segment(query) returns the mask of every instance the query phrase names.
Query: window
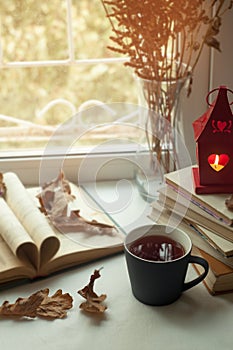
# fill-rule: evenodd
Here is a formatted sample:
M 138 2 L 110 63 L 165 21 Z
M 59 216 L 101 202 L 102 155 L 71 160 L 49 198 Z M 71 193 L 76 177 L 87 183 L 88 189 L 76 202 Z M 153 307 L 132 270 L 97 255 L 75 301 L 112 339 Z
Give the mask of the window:
M 29 0 L 11 0 L 0 2 L 1 25 L 0 60 L 0 75 L 1 79 L 0 94 L 0 152 L 12 150 L 39 149 L 45 146 L 58 125 L 68 122 L 74 114 L 78 112 L 80 106 L 85 107 L 88 100 L 88 106 L 95 104 L 118 102 L 136 103 L 136 94 L 131 71 L 123 67 L 123 58 L 114 56 L 107 47 L 111 29 L 100 0 L 57 0 L 51 1 L 43 0 L 39 1 Z M 84 112 L 80 117 L 76 118 L 76 127 L 81 120 L 82 124 L 92 125 L 104 122 L 103 117 L 95 116 L 92 121 L 89 113 L 86 121 Z M 96 138 L 100 138 L 100 130 L 97 134 L 84 133 L 79 142 L 83 145 L 88 145 L 96 142 Z M 107 133 L 103 130 L 102 137 L 107 137 Z M 102 109 L 97 107 L 98 111 Z
M 38 183 L 38 170 L 40 166 L 41 150 L 45 147 L 59 125 L 67 125 L 71 122 L 71 130 L 82 136 L 78 141 L 78 151 L 66 159 L 67 167 L 75 175 L 87 145 L 88 149 L 95 144 L 103 143 L 106 138 L 117 140 L 118 151 L 130 152 L 130 147 L 124 148 L 124 140 L 135 139 L 134 128 L 127 129 L 125 124 L 121 127 L 113 129 L 105 128 L 93 128 L 94 125 L 104 122 L 105 117 L 112 114 L 102 109 L 101 102 L 109 104 L 121 102 L 129 104 L 137 103 L 136 87 L 131 70 L 123 66 L 124 57 L 116 57 L 107 47 L 110 43 L 111 29 L 100 0 L 39 0 L 6 0 L 0 2 L 0 80 L 0 148 L 1 152 L 0 161 L 1 171 L 15 170 L 26 184 Z M 225 84 L 232 88 L 232 50 L 228 36 L 232 31 L 232 10 L 224 19 L 221 32 L 222 53 L 205 51 L 195 73 L 192 93 L 184 107 L 182 125 L 184 138 L 193 160 L 195 162 L 195 144 L 193 138 L 192 121 L 202 114 L 206 107 L 205 98 L 208 91 L 216 86 Z M 124 162 L 113 166 L 108 178 L 117 177 L 123 169 L 125 174 L 132 175 L 132 171 L 128 169 Z M 129 110 L 117 113 L 113 109 L 112 118 L 106 120 L 107 123 L 119 118 L 123 121 L 128 121 L 125 117 L 130 117 L 130 122 L 134 121 L 129 105 Z M 97 103 L 95 116 L 88 112 L 78 113 L 78 118 L 71 118 L 77 111 Z M 64 141 L 61 136 L 57 135 L 57 145 L 62 145 Z M 107 164 L 110 159 L 106 151 L 102 157 Z M 88 132 L 83 132 L 83 126 L 87 127 Z M 55 158 L 51 156 L 51 168 Z M 126 153 L 121 153 L 123 158 Z

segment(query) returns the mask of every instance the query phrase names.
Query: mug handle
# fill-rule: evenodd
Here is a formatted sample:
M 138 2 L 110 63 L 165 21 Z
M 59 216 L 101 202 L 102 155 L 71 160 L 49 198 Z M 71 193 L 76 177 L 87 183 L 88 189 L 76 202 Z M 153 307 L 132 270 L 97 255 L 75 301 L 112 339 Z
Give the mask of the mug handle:
M 189 262 L 189 263 L 193 263 L 201 265 L 204 269 L 204 272 L 199 276 L 193 280 L 186 283 L 184 283 L 183 287 L 183 291 L 184 291 L 193 287 L 202 281 L 206 276 L 209 270 L 209 266 L 208 262 L 204 259 L 200 257 L 190 255 Z

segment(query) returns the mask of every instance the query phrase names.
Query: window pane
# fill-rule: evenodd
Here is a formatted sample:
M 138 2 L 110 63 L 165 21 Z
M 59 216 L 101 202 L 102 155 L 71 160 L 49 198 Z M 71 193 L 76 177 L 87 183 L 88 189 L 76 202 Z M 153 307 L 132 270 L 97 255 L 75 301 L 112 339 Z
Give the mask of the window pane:
M 36 148 L 45 146 L 50 136 L 57 125 L 66 122 L 78 109 L 81 104 L 88 100 L 98 100 L 105 103 L 118 102 L 136 103 L 136 89 L 131 69 L 125 68 L 122 63 L 109 63 L 105 61 L 94 63 L 73 60 L 114 57 L 107 47 L 110 43 L 109 37 L 111 29 L 100 0 L 75 0 L 71 1 L 63 0 L 42 0 L 38 2 L 33 0 L 11 0 L 0 2 L 1 27 L 2 67 L 0 71 L 0 149 L 4 150 L 24 148 Z M 26 67 L 13 65 L 18 62 L 32 65 Z M 42 61 L 43 66 L 36 66 L 37 61 Z M 83 143 L 93 142 L 94 136 Z M 75 55 L 70 54 L 73 46 Z M 72 21 L 66 26 L 71 16 Z
M 30 0 L 25 1 L 19 0 L 10 0 L 6 1 L 1 1 L 0 5 L 2 28 L 2 43 L 5 61 L 29 61 L 38 60 L 63 59 L 68 57 L 68 49 L 66 37 L 67 36 L 66 23 L 66 0 L 55 0 L 51 1 L 43 0 L 38 1 Z
M 59 101 L 42 115 L 41 112 L 45 106 L 53 100 L 65 100 L 70 102 L 78 111 L 78 107 L 87 100 L 99 100 L 105 103 L 118 102 L 136 103 L 136 98 L 135 85 L 132 76 L 131 71 L 125 68 L 120 64 L 100 64 L 98 65 L 85 65 L 66 67 L 47 67 L 4 69 L 0 71 L 0 78 L 2 83 L 0 87 L 0 114 L 26 120 L 36 124 L 37 125 L 17 125 L 11 121 L 7 121 L 0 118 L 0 148 L 7 149 L 17 147 L 39 147 L 44 146 L 47 142 L 47 138 L 43 138 L 50 135 L 49 130 L 47 133 L 45 126 L 55 126 L 66 121 L 74 114 L 74 111 L 69 105 Z M 6 125 L 12 129 L 6 128 Z M 39 126 L 43 126 L 40 130 Z
M 106 16 L 105 12 L 100 0 L 93 0 L 89 1 L 85 0 L 73 0 L 72 13 L 73 23 L 75 55 L 75 59 L 97 58 L 106 57 L 112 57 L 117 55 L 110 50 L 106 47 L 110 44 L 111 27 L 109 21 Z

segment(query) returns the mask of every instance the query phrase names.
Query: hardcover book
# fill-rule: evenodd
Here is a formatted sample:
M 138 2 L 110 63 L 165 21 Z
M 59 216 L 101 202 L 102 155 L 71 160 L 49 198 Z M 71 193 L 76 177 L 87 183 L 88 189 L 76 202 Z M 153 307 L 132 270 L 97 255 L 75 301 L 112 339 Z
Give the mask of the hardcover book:
M 165 182 L 177 192 L 188 200 L 193 204 L 201 209 L 205 212 L 227 225 L 233 225 L 233 212 L 228 209 L 225 204 L 226 199 L 228 199 L 230 195 L 225 193 L 211 194 L 196 194 L 194 188 L 192 174 L 193 167 L 190 166 L 165 175 Z
M 204 251 L 198 248 L 194 247 L 193 253 L 202 257 L 208 261 L 209 265 L 209 271 L 206 277 L 203 282 L 208 290 L 212 295 L 216 295 L 231 292 L 233 291 L 233 268 L 226 265 L 220 261 L 216 259 Z M 201 268 L 196 264 L 192 264 L 196 270 L 198 274 L 202 274 Z

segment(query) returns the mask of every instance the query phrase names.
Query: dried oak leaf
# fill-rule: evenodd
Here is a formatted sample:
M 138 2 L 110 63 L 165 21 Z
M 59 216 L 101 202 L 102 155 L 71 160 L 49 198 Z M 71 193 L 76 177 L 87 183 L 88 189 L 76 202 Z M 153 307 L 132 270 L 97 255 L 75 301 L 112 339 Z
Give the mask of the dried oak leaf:
M 40 210 L 45 214 L 49 216 L 65 215 L 67 211 L 68 203 L 74 199 L 75 197 L 71 194 L 71 190 L 69 182 L 66 179 L 63 171 L 61 170 L 58 175 L 57 178 L 48 183 L 45 183 L 42 187 L 41 193 L 37 195 L 40 203 Z
M 3 303 L 0 307 L 0 315 L 3 316 L 17 316 L 22 317 L 24 316 L 33 318 L 37 316 L 37 309 L 44 299 L 44 291 L 42 290 L 33 294 L 27 298 L 18 298 L 14 304 L 11 304 L 7 301 L 3 302 Z
M 51 222 L 57 229 L 63 233 L 68 232 L 78 232 L 83 231 L 95 234 L 100 234 L 113 235 L 117 231 L 115 227 L 111 225 L 99 222 L 95 220 L 88 220 L 80 215 L 80 210 L 73 210 L 68 212 L 68 206 L 70 202 L 74 200 L 75 197 L 71 194 L 71 190 L 69 182 L 65 178 L 64 172 L 61 170 L 57 178 L 53 180 L 49 183 L 44 184 L 41 193 L 37 195 L 40 203 L 40 210 L 49 218 Z
M 55 227 L 64 233 L 67 232 L 77 232 L 82 231 L 89 232 L 95 234 L 100 234 L 113 235 L 115 231 L 116 233 L 116 228 L 112 225 L 99 222 L 95 220 L 88 220 L 81 216 L 80 214 L 80 210 L 75 210 L 71 211 L 70 216 L 62 216 L 62 215 L 54 217 L 52 221 L 53 222 Z
M 67 310 L 71 308 L 73 299 L 68 293 L 62 294 L 62 290 L 58 290 L 53 296 L 49 297 L 49 289 L 37 291 L 27 298 L 18 298 L 14 304 L 10 304 L 7 300 L 0 306 L 0 316 L 23 317 L 27 317 L 34 318 L 40 316 L 52 319 L 65 317 L 67 314 Z
M 107 305 L 101 303 L 106 299 L 107 295 L 103 294 L 99 296 L 95 293 L 93 289 L 95 280 L 101 276 L 100 274 L 100 270 L 95 270 L 93 274 L 91 275 L 90 280 L 87 286 L 77 292 L 82 296 L 82 297 L 86 299 L 86 302 L 81 303 L 79 307 L 83 310 L 87 312 L 96 313 L 102 313 L 107 309 Z
M 49 292 L 49 289 L 45 289 L 44 292 L 44 298 L 41 304 L 38 306 L 37 311 L 37 316 L 39 316 L 53 319 L 58 318 L 63 318 L 67 316 L 67 310 L 72 308 L 72 304 L 73 300 L 72 296 L 68 293 L 63 294 L 61 289 L 57 290 L 52 296 L 48 296 Z

